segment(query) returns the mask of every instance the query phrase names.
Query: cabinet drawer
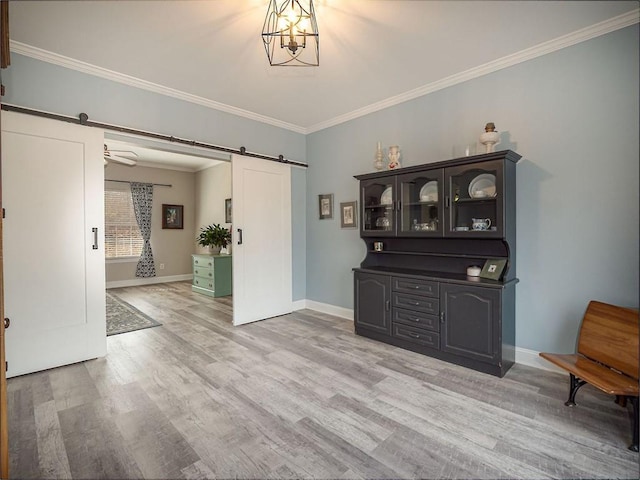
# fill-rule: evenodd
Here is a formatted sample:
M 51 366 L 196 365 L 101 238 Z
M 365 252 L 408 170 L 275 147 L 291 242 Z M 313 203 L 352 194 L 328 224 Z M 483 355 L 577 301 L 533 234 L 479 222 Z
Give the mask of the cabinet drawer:
M 211 278 L 211 280 L 214 276 L 214 273 L 212 268 L 194 266 L 193 271 L 194 276 L 202 277 L 207 278 Z
M 410 310 L 435 315 L 439 315 L 439 303 L 438 299 L 393 292 L 392 297 L 392 306 L 403 308 Z
M 193 280 L 193 285 L 201 287 L 201 288 L 212 289 L 214 288 L 214 284 L 213 280 L 208 279 L 200 277 L 194 277 Z
M 397 338 L 401 339 L 424 346 L 437 349 L 439 348 L 439 334 L 426 330 L 394 322 L 392 325 L 392 335 Z
M 392 289 L 397 292 L 408 293 L 415 295 L 419 295 L 435 297 L 439 297 L 439 283 L 434 281 L 428 281 L 409 279 L 397 277 L 393 277 L 392 282 Z
M 197 267 L 210 268 L 214 267 L 213 266 L 213 259 L 209 257 L 204 256 L 202 257 L 194 256 L 193 259 L 193 265 L 194 269 Z
M 418 312 L 398 308 L 394 308 L 392 318 L 393 322 L 400 323 L 425 329 L 437 332 L 439 331 L 439 317 L 435 315 L 429 315 Z

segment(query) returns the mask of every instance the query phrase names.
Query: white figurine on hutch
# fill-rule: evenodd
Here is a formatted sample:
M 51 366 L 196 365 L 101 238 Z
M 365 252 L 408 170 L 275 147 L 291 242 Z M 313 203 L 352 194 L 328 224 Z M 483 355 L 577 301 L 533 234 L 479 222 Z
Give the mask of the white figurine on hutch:
M 400 157 L 400 146 L 390 146 L 388 152 L 389 161 L 388 166 L 388 170 L 392 170 L 400 168 L 401 166 L 399 161 Z

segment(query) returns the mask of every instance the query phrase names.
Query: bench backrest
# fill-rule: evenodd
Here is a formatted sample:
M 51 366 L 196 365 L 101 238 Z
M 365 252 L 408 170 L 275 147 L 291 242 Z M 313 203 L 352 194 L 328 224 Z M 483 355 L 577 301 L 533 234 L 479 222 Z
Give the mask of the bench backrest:
M 590 358 L 632 377 L 638 380 L 639 360 L 639 319 L 638 310 L 620 307 L 595 301 L 591 301 L 584 316 L 578 339 L 578 353 Z

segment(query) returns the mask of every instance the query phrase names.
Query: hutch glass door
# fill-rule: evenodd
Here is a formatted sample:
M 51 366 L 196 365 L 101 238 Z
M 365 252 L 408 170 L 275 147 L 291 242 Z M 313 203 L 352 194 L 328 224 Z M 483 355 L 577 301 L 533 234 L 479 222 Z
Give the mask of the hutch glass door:
M 449 209 L 447 236 L 494 238 L 503 236 L 503 212 L 502 203 L 503 173 L 501 161 L 493 161 L 474 165 L 454 167 L 446 169 L 446 182 L 448 189 L 446 202 Z
M 389 236 L 394 235 L 395 231 L 395 177 L 386 177 L 388 178 L 375 179 L 361 182 L 361 192 L 362 216 L 362 235 Z
M 443 182 L 443 174 L 442 169 L 424 172 L 401 175 L 398 178 L 400 197 L 398 224 L 399 231 L 405 236 L 441 236 L 443 227 L 441 215 L 443 198 L 442 186 Z

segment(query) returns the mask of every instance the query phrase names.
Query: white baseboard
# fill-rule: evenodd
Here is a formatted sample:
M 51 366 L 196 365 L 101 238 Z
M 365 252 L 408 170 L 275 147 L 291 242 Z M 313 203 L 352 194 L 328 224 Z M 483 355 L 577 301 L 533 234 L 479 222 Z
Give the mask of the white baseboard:
M 515 352 L 515 357 L 516 363 L 540 369 L 551 371 L 558 373 L 566 373 L 566 371 L 562 370 L 546 360 L 540 357 L 538 351 L 536 351 L 520 347 L 516 347 Z
M 332 315 L 349 320 L 353 321 L 354 315 L 353 310 L 333 305 L 315 301 L 306 299 L 308 300 L 304 300 L 305 304 L 304 308 L 308 308 L 319 312 L 328 314 Z
M 192 274 L 185 274 L 181 275 L 164 276 L 145 278 L 140 278 L 116 281 L 106 282 L 106 289 L 134 286 L 147 285 L 153 284 L 175 282 L 179 281 L 192 280 L 193 276 Z
M 300 300 L 294 301 L 292 303 L 292 307 L 293 311 L 301 310 L 302 309 L 306 308 L 306 300 L 304 299 Z

